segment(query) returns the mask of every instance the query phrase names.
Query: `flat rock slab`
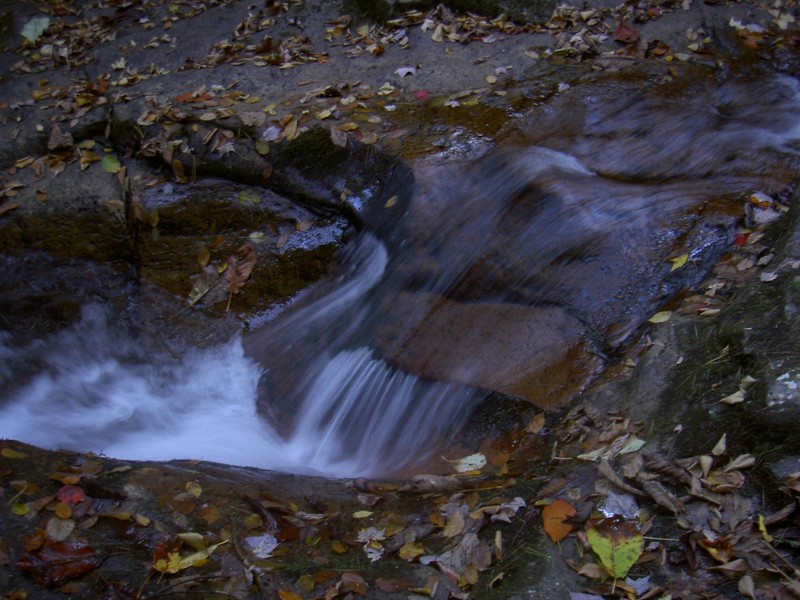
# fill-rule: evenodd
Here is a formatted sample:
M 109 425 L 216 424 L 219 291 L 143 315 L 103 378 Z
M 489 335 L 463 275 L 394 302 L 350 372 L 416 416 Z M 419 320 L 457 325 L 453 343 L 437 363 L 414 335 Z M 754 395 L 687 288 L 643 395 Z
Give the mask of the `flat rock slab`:
M 429 378 L 489 389 L 530 400 L 540 406 L 552 408 L 563 402 L 583 387 L 601 364 L 600 358 L 586 353 L 582 335 L 583 325 L 559 307 L 533 307 L 511 304 L 482 302 L 466 303 L 456 302 L 431 294 L 401 293 L 386 300 L 384 306 L 386 318 L 380 322 L 376 335 L 378 345 L 389 362 L 406 371 Z

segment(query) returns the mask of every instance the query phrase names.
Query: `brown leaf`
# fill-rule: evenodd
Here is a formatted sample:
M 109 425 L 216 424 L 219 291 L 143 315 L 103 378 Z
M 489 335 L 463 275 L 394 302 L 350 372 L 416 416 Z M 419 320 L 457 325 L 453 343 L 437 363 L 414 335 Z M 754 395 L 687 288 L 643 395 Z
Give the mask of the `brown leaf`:
M 249 278 L 252 271 L 256 263 L 257 256 L 252 247 L 245 245 L 240 248 L 235 255 L 230 255 L 227 259 L 226 279 L 228 283 L 228 287 L 229 295 L 226 310 L 229 310 L 232 297 L 240 292 Z
M 19 204 L 12 202 L 8 202 L 1 205 L 0 206 L 0 216 L 1 216 L 6 213 L 19 207 Z
M 28 572 L 36 583 L 45 586 L 58 586 L 67 580 L 77 577 L 99 566 L 106 557 L 95 552 L 93 548 L 80 542 L 46 542 L 39 549 L 24 554 L 18 563 L 17 567 Z
M 359 574 L 352 572 L 343 572 L 341 579 L 341 586 L 340 591 L 345 593 L 350 592 L 359 595 L 366 595 L 367 591 L 367 585 L 364 579 Z
M 613 40 L 623 43 L 634 43 L 640 38 L 640 32 L 636 29 L 627 24 L 624 20 L 620 19 L 613 35 Z
M 53 151 L 60 148 L 68 148 L 72 147 L 74 142 L 71 134 L 62 132 L 57 123 L 55 123 L 51 131 L 47 144 L 47 149 L 52 152 Z

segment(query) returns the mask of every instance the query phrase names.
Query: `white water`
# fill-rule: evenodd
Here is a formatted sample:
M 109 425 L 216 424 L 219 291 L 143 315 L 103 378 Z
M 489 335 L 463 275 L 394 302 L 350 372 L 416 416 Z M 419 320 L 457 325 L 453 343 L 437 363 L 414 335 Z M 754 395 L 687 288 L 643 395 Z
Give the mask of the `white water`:
M 366 346 L 358 331 L 372 318 L 369 294 L 386 275 L 388 258 L 384 247 L 368 237 L 356 245 L 348 272 L 329 293 L 281 317 L 258 332 L 268 352 L 296 351 L 300 367 L 295 388 L 287 400 L 293 423 L 282 436 L 258 409 L 258 388 L 262 369 L 244 355 L 240 339 L 203 350 L 192 350 L 177 359 L 119 325 L 126 319 L 106 306 L 87 304 L 79 323 L 20 348 L 0 331 L 0 438 L 12 438 L 44 447 L 91 451 L 124 459 L 164 460 L 187 458 L 290 471 L 345 476 L 389 471 L 422 459 L 467 418 L 474 394 L 469 388 L 427 381 L 389 367 Z M 678 205 L 688 199 L 699 203 L 708 193 L 752 192 L 761 178 L 744 179 L 741 172 L 753 158 L 753 168 L 771 165 L 772 158 L 760 160 L 767 150 L 796 154 L 800 130 L 800 92 L 796 81 L 782 77 L 754 95 L 750 88 L 728 88 L 694 102 L 649 104 L 626 100 L 598 107 L 582 126 L 582 133 L 568 149 L 541 133 L 540 146 L 521 150 L 506 163 L 518 171 L 516 183 L 535 181 L 557 199 L 548 213 L 540 211 L 517 239 L 512 254 L 544 271 L 553 256 L 584 238 L 596 237 L 596 229 L 613 232 L 639 218 L 646 230 L 649 211 Z M 443 249 L 440 258 L 445 267 L 434 282 L 443 289 L 461 276 L 484 245 L 493 243 L 487 222 L 506 213 L 506 196 L 513 198 L 507 171 L 501 171 L 495 184 L 479 181 L 480 189 L 457 193 L 459 181 L 452 181 L 445 194 L 458 208 L 445 211 L 429 247 Z M 659 184 L 633 185 L 626 180 L 647 175 Z M 728 163 L 721 158 L 727 154 L 738 158 Z M 486 199 L 499 197 L 495 206 Z
M 423 457 L 467 414 L 462 403 L 469 392 L 457 387 L 423 381 L 389 367 L 366 348 L 339 351 L 327 358 L 323 348 L 302 383 L 302 406 L 297 406 L 294 430 L 283 439 L 257 411 L 257 386 L 263 370 L 244 354 L 240 338 L 206 350 L 192 350 L 177 360 L 120 329 L 121 318 L 102 305 L 84 306 L 81 322 L 22 348 L 12 346 L 8 335 L 0 331 L 0 384 L 7 392 L 0 408 L 0 437 L 21 440 L 41 447 L 91 452 L 132 460 L 200 459 L 228 464 L 336 476 L 364 475 L 396 468 Z M 275 330 L 301 326 L 309 329 L 330 327 L 349 308 L 357 307 L 364 295 L 380 278 L 387 262 L 383 246 L 368 237 L 354 266 L 359 273 L 315 302 L 285 319 Z M 350 326 L 357 328 L 357 318 L 348 316 Z

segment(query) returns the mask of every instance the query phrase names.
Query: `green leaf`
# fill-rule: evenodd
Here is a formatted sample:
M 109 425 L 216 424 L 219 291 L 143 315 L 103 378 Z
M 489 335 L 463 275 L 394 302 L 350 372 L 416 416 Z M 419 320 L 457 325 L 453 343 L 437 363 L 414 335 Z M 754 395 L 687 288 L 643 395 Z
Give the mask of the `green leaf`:
M 101 160 L 101 166 L 106 172 L 114 174 L 118 173 L 121 169 L 120 163 L 118 159 L 115 155 L 111 154 L 105 154 Z
M 632 566 L 637 562 L 643 551 L 644 545 L 643 537 L 634 523 L 627 521 L 618 515 L 604 519 L 587 528 L 586 537 L 589 544 L 610 576 L 617 578 L 624 578 Z
M 255 144 L 255 148 L 258 154 L 264 156 L 269 155 L 271 151 L 269 142 L 266 140 L 258 140 Z

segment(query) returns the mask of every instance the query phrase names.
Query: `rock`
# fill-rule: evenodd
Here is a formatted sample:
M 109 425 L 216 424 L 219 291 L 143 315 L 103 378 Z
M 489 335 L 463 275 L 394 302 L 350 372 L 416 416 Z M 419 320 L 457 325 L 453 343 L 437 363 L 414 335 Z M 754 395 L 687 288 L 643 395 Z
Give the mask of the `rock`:
M 543 407 L 556 407 L 582 389 L 601 364 L 599 357 L 585 352 L 581 323 L 561 309 L 554 307 L 529 307 L 511 304 L 482 302 L 464 303 L 456 302 L 431 294 L 402 293 L 386 299 L 376 335 L 377 344 L 388 361 L 404 370 L 427 378 L 465 384 L 528 399 Z

